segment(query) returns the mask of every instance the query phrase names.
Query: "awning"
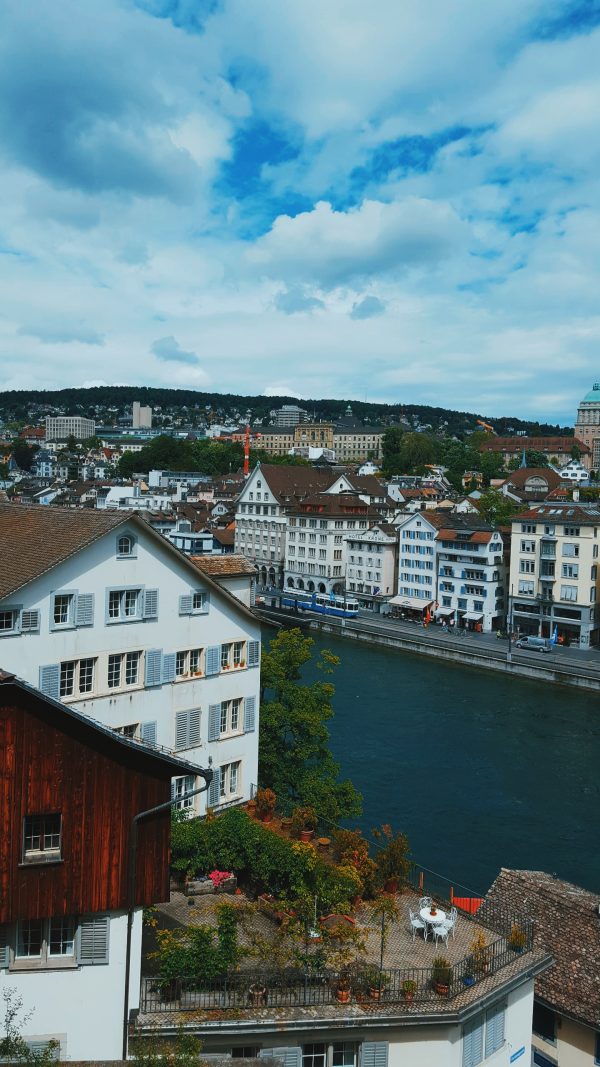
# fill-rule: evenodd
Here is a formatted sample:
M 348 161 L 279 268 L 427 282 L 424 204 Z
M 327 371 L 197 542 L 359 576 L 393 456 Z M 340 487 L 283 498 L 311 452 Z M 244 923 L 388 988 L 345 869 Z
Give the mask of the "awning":
M 397 606 L 413 610 L 418 610 L 422 612 L 430 608 L 432 601 L 426 602 L 419 598 L 414 597 L 410 598 L 397 595 L 389 600 L 388 603 Z
M 483 613 L 473 612 L 467 612 L 461 617 L 464 619 L 470 621 L 480 621 L 483 617 Z
M 439 608 L 435 611 L 436 616 L 447 617 L 454 613 L 455 609 L 450 607 L 443 607 Z

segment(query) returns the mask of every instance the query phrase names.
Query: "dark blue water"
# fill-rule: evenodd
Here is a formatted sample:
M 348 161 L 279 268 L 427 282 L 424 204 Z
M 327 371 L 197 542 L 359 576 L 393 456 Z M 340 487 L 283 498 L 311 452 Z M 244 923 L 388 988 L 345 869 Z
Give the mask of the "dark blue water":
M 330 724 L 331 746 L 345 777 L 349 777 L 364 796 L 364 815 L 359 822 L 365 833 L 385 821 L 408 834 L 414 858 L 421 864 L 478 892 L 487 890 L 501 866 L 544 870 L 595 891 L 600 890 L 600 698 L 595 694 L 493 674 L 315 634 L 315 651 L 326 646 L 342 660 L 333 677 L 335 717 Z

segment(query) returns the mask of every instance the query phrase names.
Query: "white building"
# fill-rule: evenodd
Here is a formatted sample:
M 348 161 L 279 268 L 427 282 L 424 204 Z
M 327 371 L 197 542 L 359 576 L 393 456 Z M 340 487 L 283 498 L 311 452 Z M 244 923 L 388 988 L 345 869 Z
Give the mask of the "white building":
M 395 595 L 397 580 L 398 541 L 397 528 L 387 523 L 377 523 L 362 534 L 357 533 L 346 537 L 346 591 L 355 595 L 362 607 L 379 611 L 382 605 Z
M 563 466 L 559 468 L 553 468 L 560 476 L 562 480 L 585 485 L 589 484 L 590 476 L 589 470 L 582 464 L 580 460 L 572 458 Z
M 354 493 L 334 493 L 330 491 L 309 496 L 289 515 L 286 536 L 284 583 L 285 589 L 295 589 L 326 594 L 343 595 L 346 585 L 346 569 L 348 557 L 347 537 L 356 533 L 360 538 L 366 533 L 370 524 L 379 519 L 380 513 Z
M 152 408 L 149 406 L 144 406 L 138 401 L 134 401 L 132 407 L 132 429 L 152 428 Z
M 137 515 L 0 504 L 0 663 L 52 697 L 74 704 L 88 715 L 125 734 L 185 754 L 187 760 L 216 770 L 208 804 L 215 807 L 248 799 L 257 780 L 260 624 L 249 609 L 191 562 Z M 182 792 L 190 783 L 180 778 L 175 787 Z
M 73 435 L 77 440 L 83 440 L 95 436 L 95 424 L 94 420 L 85 418 L 78 416 L 46 416 L 46 441 L 55 440 L 64 440 Z

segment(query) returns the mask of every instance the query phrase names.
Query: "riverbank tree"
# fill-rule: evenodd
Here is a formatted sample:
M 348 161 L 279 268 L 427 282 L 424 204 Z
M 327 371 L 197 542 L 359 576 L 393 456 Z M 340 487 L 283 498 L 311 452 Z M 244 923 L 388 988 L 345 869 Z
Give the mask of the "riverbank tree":
M 330 678 L 340 660 L 325 649 L 313 660 L 313 640 L 304 636 L 299 629 L 281 630 L 271 642 L 268 652 L 263 653 L 261 676 L 261 711 L 259 753 L 259 784 L 274 791 L 282 808 L 290 810 L 299 805 L 314 807 L 320 819 L 338 824 L 343 819 L 360 815 L 362 810 L 362 797 L 350 780 L 339 780 L 340 768 L 329 749 L 329 732 L 327 724 L 334 714 L 331 702 L 335 691 Z M 314 670 L 318 677 L 312 681 L 306 680 Z

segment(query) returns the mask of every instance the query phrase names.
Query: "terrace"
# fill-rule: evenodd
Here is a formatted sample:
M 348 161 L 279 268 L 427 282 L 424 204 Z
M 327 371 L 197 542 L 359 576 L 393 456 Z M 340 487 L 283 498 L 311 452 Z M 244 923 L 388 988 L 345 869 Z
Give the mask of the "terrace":
M 460 909 L 454 938 L 450 934 L 447 947 L 418 935 L 413 939 L 407 910 L 417 911 L 421 889 L 418 884 L 394 896 L 398 914 L 386 922 L 373 905 L 361 904 L 352 917 L 358 948 L 338 967 L 324 965 L 320 942 L 301 925 L 266 912 L 262 903 L 231 894 L 196 898 L 193 903 L 181 892 L 173 892 L 171 901 L 159 910 L 159 925 L 177 929 L 204 925 L 216 927 L 218 906 L 226 902 L 238 910 L 240 961 L 220 977 L 205 980 L 183 975 L 166 981 L 146 968 L 142 984 L 136 1032 L 202 1023 L 203 1032 L 225 1025 L 228 1019 L 278 1022 L 281 1027 L 294 1023 L 341 1020 L 376 1015 L 387 1017 L 455 1017 L 493 990 L 506 986 L 525 971 L 533 973 L 547 963 L 547 954 L 533 947 L 533 924 L 528 919 L 509 914 L 484 902 L 474 916 Z M 449 968 L 445 984 L 436 983 L 434 960 L 443 955 Z M 516 926 L 522 935 L 523 945 L 517 952 L 510 942 Z M 436 897 L 441 906 L 449 906 L 452 889 Z M 322 932 L 330 949 L 335 947 L 335 932 Z M 480 948 L 474 951 L 473 943 L 480 936 Z

